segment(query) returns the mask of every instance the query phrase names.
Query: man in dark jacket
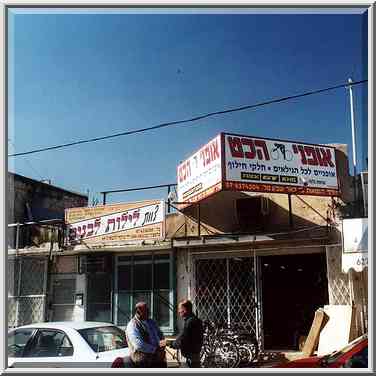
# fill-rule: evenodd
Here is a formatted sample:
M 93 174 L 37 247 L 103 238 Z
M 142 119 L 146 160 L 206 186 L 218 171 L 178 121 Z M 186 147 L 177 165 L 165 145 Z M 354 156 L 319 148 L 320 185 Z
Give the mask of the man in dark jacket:
M 184 319 L 184 325 L 183 332 L 178 336 L 176 340 L 171 343 L 171 347 L 175 349 L 180 349 L 183 356 L 186 358 L 188 366 L 192 368 L 200 368 L 200 352 L 202 347 L 203 341 L 203 328 L 202 321 L 193 313 L 192 308 L 192 304 L 189 300 L 185 300 L 180 302 L 178 306 L 178 312 L 180 316 Z

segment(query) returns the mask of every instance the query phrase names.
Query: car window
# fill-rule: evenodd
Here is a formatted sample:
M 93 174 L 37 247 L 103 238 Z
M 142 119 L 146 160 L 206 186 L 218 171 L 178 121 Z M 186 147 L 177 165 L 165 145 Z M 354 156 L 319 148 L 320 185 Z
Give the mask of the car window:
M 8 357 L 22 357 L 24 353 L 24 350 L 33 333 L 35 329 L 26 328 L 24 329 L 18 329 L 8 334 Z
M 110 351 L 127 347 L 127 344 L 125 334 L 122 330 L 114 326 L 108 326 L 104 327 L 100 327 L 77 330 L 80 334 L 95 352 L 101 352 Z
M 39 330 L 29 349 L 25 355 L 27 357 L 52 357 L 69 356 L 73 355 L 73 347 L 69 339 L 65 333 L 61 331 L 55 330 Z

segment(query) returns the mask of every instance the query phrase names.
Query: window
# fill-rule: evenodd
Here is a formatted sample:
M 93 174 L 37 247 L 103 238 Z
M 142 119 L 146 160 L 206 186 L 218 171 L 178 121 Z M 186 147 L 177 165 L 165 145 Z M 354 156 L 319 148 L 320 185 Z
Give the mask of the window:
M 134 314 L 133 309 L 136 303 L 140 301 L 144 301 L 148 304 L 151 316 L 165 332 L 172 331 L 173 325 L 172 321 L 174 314 L 173 310 L 172 265 L 172 258 L 170 254 L 166 254 L 119 256 L 117 259 L 117 271 L 116 282 L 117 284 L 115 322 L 119 325 L 125 326 Z
M 87 304 L 86 321 L 112 322 L 111 305 L 111 299 L 112 277 L 110 273 L 95 273 L 87 275 Z
M 106 327 L 100 327 L 77 330 L 80 334 L 95 352 L 100 352 L 111 351 L 127 347 L 126 337 L 124 332 L 118 328 L 111 326 Z
M 55 279 L 53 285 L 53 303 L 56 304 L 74 304 L 74 293 L 76 289 L 76 280 L 77 279 L 74 278 L 70 279 Z
M 19 329 L 12 332 L 8 335 L 8 357 L 14 357 L 18 358 L 23 356 L 25 348 L 28 342 L 32 336 L 34 329 Z
M 27 352 L 25 356 L 30 357 L 52 357 L 69 356 L 73 355 L 73 347 L 69 339 L 65 333 L 61 331 L 53 330 L 46 330 L 42 329 L 44 330 L 39 330 L 30 348 Z

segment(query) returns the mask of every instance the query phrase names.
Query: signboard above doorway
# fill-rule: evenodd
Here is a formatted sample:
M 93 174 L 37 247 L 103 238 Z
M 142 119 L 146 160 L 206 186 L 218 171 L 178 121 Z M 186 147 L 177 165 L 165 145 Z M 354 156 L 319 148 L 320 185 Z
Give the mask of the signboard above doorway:
M 149 200 L 132 203 L 126 203 L 88 207 L 66 209 L 65 214 L 65 220 L 68 227 L 68 237 L 67 242 L 71 245 L 78 244 L 82 242 L 93 245 L 101 243 L 112 244 L 128 241 L 155 240 L 164 240 L 165 218 L 165 214 L 164 201 L 158 200 Z
M 221 133 L 178 166 L 177 173 L 178 187 L 177 185 L 178 200 L 183 207 L 203 199 L 221 190 L 262 192 L 325 196 L 339 196 L 340 192 L 337 171 L 335 148 L 331 146 L 305 143 L 232 134 Z

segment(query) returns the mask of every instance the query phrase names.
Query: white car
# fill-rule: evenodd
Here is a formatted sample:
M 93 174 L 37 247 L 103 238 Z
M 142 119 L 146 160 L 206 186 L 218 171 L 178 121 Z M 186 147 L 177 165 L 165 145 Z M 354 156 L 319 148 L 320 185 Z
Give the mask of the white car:
M 91 368 L 106 367 L 121 367 L 125 356 L 129 356 L 129 352 L 124 331 L 112 324 L 99 322 L 48 322 L 26 325 L 8 331 L 8 367 L 36 367 L 40 368 L 49 367 Z

